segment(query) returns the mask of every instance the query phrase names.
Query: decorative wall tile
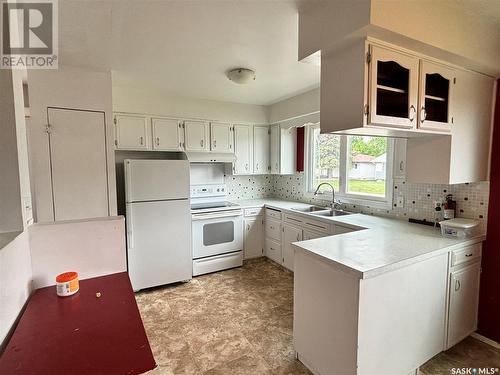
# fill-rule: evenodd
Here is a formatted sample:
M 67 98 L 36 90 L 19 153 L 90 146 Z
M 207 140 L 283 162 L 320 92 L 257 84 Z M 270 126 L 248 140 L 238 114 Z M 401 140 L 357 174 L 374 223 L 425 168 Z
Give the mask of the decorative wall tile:
M 482 229 L 486 229 L 489 193 L 489 182 L 485 182 L 450 185 L 426 184 L 412 184 L 402 180 L 395 180 L 393 186 L 393 205 L 391 209 L 378 208 L 365 205 L 344 203 L 343 208 L 349 211 L 373 215 L 393 217 L 404 220 L 411 218 L 433 222 L 442 220 L 442 212 L 435 212 L 434 207 L 434 201 L 443 202 L 446 194 L 453 194 L 453 199 L 457 201 L 456 217 L 472 218 L 480 221 Z M 230 199 L 248 199 L 270 197 L 326 206 L 330 204 L 329 200 L 321 199 L 305 193 L 305 176 L 303 172 L 292 175 L 265 175 L 243 176 L 226 176 L 225 181 Z M 397 197 L 403 197 L 404 202 L 403 207 L 396 207 Z

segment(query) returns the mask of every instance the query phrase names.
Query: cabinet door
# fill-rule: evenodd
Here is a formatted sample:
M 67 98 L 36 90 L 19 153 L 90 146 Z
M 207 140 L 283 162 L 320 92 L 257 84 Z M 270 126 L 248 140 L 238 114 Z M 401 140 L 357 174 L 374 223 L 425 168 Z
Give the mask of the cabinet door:
M 270 147 L 269 130 L 267 126 L 255 126 L 254 129 L 254 140 L 253 144 L 254 156 L 254 174 L 268 174 L 270 169 Z
M 417 120 L 416 114 L 418 90 L 418 80 L 419 62 L 418 58 L 377 46 L 371 46 L 370 79 L 370 83 L 369 92 L 370 96 L 369 117 L 369 124 L 380 125 L 401 128 L 415 128 L 415 124 Z
M 280 149 L 279 170 L 279 174 L 296 174 L 297 134 L 297 130 L 294 126 L 294 128 L 286 129 L 280 128 Z
M 283 227 L 282 248 L 283 250 L 283 265 L 289 270 L 293 271 L 294 267 L 294 251 L 292 245 L 293 242 L 302 241 L 302 229 L 297 228 L 286 224 L 284 224 Z
M 448 343 L 447 347 L 451 347 L 477 329 L 477 318 L 478 298 L 480 274 L 480 264 L 479 262 L 474 265 L 452 272 L 450 278 L 450 294 L 448 332 Z
M 279 174 L 280 172 L 280 125 L 272 125 L 270 128 L 270 170 L 271 174 Z
M 253 128 L 249 126 L 245 125 L 234 125 L 234 147 L 236 159 L 234 163 L 234 174 L 247 175 L 253 173 L 252 162 L 253 134 Z
M 211 150 L 216 152 L 227 153 L 233 153 L 233 138 L 232 125 L 225 123 L 216 123 L 212 122 L 210 125 L 211 131 Z
M 209 123 L 202 121 L 184 121 L 185 139 L 185 151 L 209 151 L 209 146 L 208 142 L 209 134 Z
M 277 241 L 267 238 L 265 240 L 265 255 L 270 259 L 276 262 L 277 263 L 282 264 L 282 257 L 281 244 Z
M 394 157 L 393 174 L 393 178 L 398 179 L 406 179 L 406 156 L 407 140 L 402 138 L 398 138 L 394 140 Z
M 172 119 L 152 118 L 153 145 L 153 149 L 157 150 L 168 151 L 178 151 L 182 149 L 181 145 L 182 145 L 181 135 L 182 131 L 182 126 L 180 120 Z
M 452 90 L 454 86 L 455 78 L 455 71 L 445 66 L 422 60 L 420 71 L 420 85 L 418 125 L 420 129 L 428 130 L 447 131 L 451 130 L 453 119 L 450 109 L 450 101 L 452 98 Z
M 115 115 L 115 137 L 116 135 L 115 143 L 116 149 L 125 150 L 145 150 L 150 149 L 150 136 L 148 119 L 144 116 L 124 115 Z
M 245 219 L 245 226 L 244 249 L 244 255 L 245 259 L 248 259 L 263 256 L 263 221 L 262 217 L 256 217 L 258 218 Z

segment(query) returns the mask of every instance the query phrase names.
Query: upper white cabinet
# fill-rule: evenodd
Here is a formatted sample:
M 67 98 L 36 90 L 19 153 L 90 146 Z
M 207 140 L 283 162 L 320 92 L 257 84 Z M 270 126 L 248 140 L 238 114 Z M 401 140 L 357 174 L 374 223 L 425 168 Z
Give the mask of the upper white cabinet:
M 254 129 L 253 148 L 254 152 L 253 163 L 253 169 L 255 174 L 268 174 L 270 171 L 270 134 L 268 126 L 255 126 Z
M 280 125 L 272 125 L 270 128 L 270 170 L 271 174 L 294 174 L 296 171 L 296 128 L 293 127 L 289 129 L 281 128 Z
M 210 150 L 216 152 L 229 153 L 233 153 L 233 138 L 232 125 L 227 123 L 223 123 L 211 122 L 210 125 L 210 135 L 211 141 Z
M 415 57 L 388 49 L 376 46 L 371 46 L 370 50 L 369 61 L 370 76 L 369 91 L 370 101 L 367 110 L 369 119 L 367 123 L 372 124 L 394 127 L 413 129 L 417 120 L 418 81 L 419 67 L 419 59 Z
M 452 94 L 454 85 L 456 82 L 456 71 L 446 66 L 426 61 L 421 59 L 420 68 L 419 115 L 418 128 L 426 130 L 451 131 L 453 120 L 450 107 L 450 102 L 453 98 Z
M 196 121 L 192 120 L 188 121 L 184 121 L 185 141 L 185 151 L 210 151 L 210 146 L 208 142 L 209 138 L 209 123 L 204 121 Z
M 117 149 L 130 150 L 146 150 L 150 148 L 150 128 L 147 116 L 133 115 L 115 115 L 114 121 L 115 123 L 115 145 Z
M 152 125 L 153 145 L 153 150 L 170 151 L 178 151 L 182 150 L 183 134 L 181 121 L 176 119 L 158 118 L 152 118 L 151 121 Z
M 233 174 L 240 175 L 248 175 L 253 173 L 253 127 L 246 125 L 234 125 L 234 148 L 236 159 L 233 166 Z

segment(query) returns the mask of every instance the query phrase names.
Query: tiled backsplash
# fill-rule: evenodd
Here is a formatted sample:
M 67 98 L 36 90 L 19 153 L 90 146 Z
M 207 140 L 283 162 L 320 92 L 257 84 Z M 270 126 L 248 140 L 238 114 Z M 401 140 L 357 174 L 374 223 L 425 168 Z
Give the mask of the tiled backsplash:
M 447 194 L 452 194 L 457 203 L 457 217 L 473 218 L 481 221 L 481 226 L 485 228 L 488 209 L 489 187 L 489 182 L 451 185 L 421 184 L 411 184 L 401 180 L 394 180 L 393 199 L 395 203 L 400 196 L 404 198 L 404 207 L 392 207 L 392 209 L 385 209 L 356 204 L 345 204 L 344 209 L 351 211 L 375 215 L 396 217 L 405 220 L 412 218 L 421 220 L 434 221 L 436 213 L 434 209 L 434 201 L 442 201 Z M 236 176 L 225 176 L 225 182 L 228 187 L 228 194 L 231 199 L 247 199 L 269 197 L 305 202 L 323 205 L 327 205 L 329 202 L 304 194 L 305 181 L 303 172 L 293 175 Z

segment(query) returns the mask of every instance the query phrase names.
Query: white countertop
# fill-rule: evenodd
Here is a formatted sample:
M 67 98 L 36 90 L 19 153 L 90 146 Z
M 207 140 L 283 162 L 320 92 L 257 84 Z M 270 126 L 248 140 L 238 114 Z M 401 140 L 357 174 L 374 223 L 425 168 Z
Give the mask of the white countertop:
M 298 215 L 305 215 L 314 219 L 324 221 L 359 230 L 351 232 L 294 243 L 296 249 L 306 251 L 334 264 L 341 269 L 359 278 L 366 279 L 446 252 L 484 240 L 485 236 L 479 236 L 469 239 L 458 239 L 442 237 L 440 229 L 395 219 L 360 214 L 356 214 L 334 217 L 324 217 L 290 210 L 295 207 L 310 206 L 310 204 L 272 199 L 232 201 L 244 207 L 260 207 L 264 206 L 292 212 Z

